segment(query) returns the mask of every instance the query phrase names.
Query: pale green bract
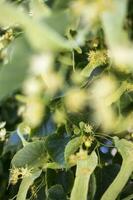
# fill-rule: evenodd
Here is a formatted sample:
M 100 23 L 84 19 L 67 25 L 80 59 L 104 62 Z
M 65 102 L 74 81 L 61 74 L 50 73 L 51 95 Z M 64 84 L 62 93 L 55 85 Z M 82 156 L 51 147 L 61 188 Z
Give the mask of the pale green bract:
M 117 137 L 115 139 L 114 137 L 115 143 L 115 145 L 118 150 L 118 151 L 121 155 L 123 159 L 122 165 L 120 170 L 118 174 L 112 183 L 109 187 L 105 192 L 102 197 L 101 200 L 115 200 L 118 196 L 126 184 L 133 171 L 133 143 L 124 139 L 119 140 Z
M 90 177 L 93 172 L 95 169 L 97 165 L 98 161 L 97 155 L 96 154 L 94 150 L 88 157 L 87 159 L 83 160 L 79 160 L 77 163 L 76 176 L 74 184 L 71 195 L 70 200 L 87 200 L 88 189 Z

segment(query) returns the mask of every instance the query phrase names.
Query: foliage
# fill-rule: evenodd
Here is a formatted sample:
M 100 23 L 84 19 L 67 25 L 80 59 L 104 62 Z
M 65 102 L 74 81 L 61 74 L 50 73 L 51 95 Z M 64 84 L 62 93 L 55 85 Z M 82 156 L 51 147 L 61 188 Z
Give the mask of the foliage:
M 28 199 L 47 200 L 127 200 L 133 199 L 133 155 L 133 111 L 133 46 L 132 42 L 133 36 L 133 7 L 132 0 L 76 0 L 46 0 L 1 0 L 0 3 L 0 187 L 1 191 L 0 195 L 0 199 L 4 200 L 9 199 L 24 200 Z

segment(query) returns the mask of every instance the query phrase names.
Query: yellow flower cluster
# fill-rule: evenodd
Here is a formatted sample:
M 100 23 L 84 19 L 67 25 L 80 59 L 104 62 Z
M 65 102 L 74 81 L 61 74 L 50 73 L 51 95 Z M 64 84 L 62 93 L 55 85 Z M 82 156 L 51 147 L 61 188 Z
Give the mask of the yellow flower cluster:
M 10 183 L 14 185 L 16 184 L 19 179 L 22 179 L 26 177 L 31 176 L 32 169 L 28 169 L 27 167 L 23 168 L 25 167 L 18 168 L 14 167 L 10 170 Z
M 6 124 L 6 122 L 1 122 L 0 125 L 0 141 L 4 141 L 6 136 L 6 129 L 4 128 Z
M 94 66 L 99 66 L 107 63 L 108 59 L 107 52 L 104 50 L 95 50 L 97 51 L 92 50 L 88 53 L 88 57 L 89 65 L 93 67 Z
M 7 45 L 14 39 L 14 34 L 12 29 L 8 29 L 1 37 L 0 35 L 0 60 L 3 61 L 3 60 L 6 61 L 7 52 L 6 49 Z
M 91 147 L 93 141 L 95 140 L 93 136 L 89 135 L 91 136 L 84 136 L 83 139 L 84 143 L 87 148 Z
M 10 44 L 8 43 L 14 39 L 13 32 L 13 30 L 12 29 L 8 29 L 5 33 L 6 34 L 3 34 L 0 38 L 0 50 L 4 49 L 7 45 L 8 44 Z
M 69 157 L 69 161 L 68 161 L 70 165 L 75 165 L 76 164 L 78 160 L 86 160 L 88 156 L 87 151 L 86 151 L 82 149 L 80 149 L 79 152 L 75 153 L 77 154 L 73 154 Z

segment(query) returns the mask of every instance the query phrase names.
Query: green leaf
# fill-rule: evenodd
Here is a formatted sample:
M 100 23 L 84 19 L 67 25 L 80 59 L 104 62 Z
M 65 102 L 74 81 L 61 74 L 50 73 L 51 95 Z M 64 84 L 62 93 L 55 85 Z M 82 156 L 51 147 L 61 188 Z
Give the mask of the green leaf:
M 54 30 L 60 34 L 63 35 L 65 34 L 68 27 L 69 25 L 70 27 L 70 13 L 67 9 L 67 12 L 66 10 L 64 11 L 58 11 L 58 13 L 56 12 L 52 13 L 49 17 L 44 18 L 44 20 L 43 21 Z
M 0 75 L 0 100 L 1 100 L 9 95 L 10 95 L 16 90 L 20 88 L 23 82 L 27 75 L 29 63 L 30 57 L 30 53 L 31 53 L 25 40 L 23 39 L 25 38 L 18 38 L 20 39 L 16 39 L 16 40 L 12 45 L 13 50 L 11 62 L 10 60 L 9 63 L 5 65 L 1 66 Z
M 23 178 L 22 182 L 21 182 L 17 196 L 17 199 L 15 200 L 26 200 L 26 196 L 30 186 L 33 184 L 34 180 L 40 176 L 41 172 L 41 171 L 41 170 L 34 173 L 30 176 Z
M 68 143 L 65 149 L 65 161 L 67 165 L 68 167 L 69 165 L 68 161 L 70 156 L 76 152 L 81 145 L 83 141 L 82 138 L 83 137 L 77 137 L 73 139 L 69 142 Z
M 34 48 L 39 51 L 54 50 L 52 51 L 66 50 L 70 50 L 76 45 L 72 42 L 70 42 L 65 39 L 47 24 L 45 23 L 41 23 L 40 21 L 33 19 L 26 14 L 27 13 L 22 12 L 16 7 L 8 3 L 0 3 L 0 24 L 4 26 L 12 26 L 18 24 L 23 28 L 27 37 L 33 48 Z
M 120 169 L 120 166 L 117 164 L 110 164 L 110 165 L 102 167 L 101 169 L 101 167 L 97 167 L 96 172 L 95 170 L 96 180 L 97 190 L 95 195 L 95 199 L 101 199 L 101 197 L 105 191 L 109 186 L 117 175 Z
M 30 10 L 32 11 L 34 19 L 35 18 L 39 18 L 37 19 L 41 18 L 40 19 L 45 16 L 49 16 L 51 13 L 51 11 L 48 7 L 44 2 L 43 0 L 31 0 L 30 3 Z
M 35 141 L 37 142 L 32 142 L 28 144 L 23 148 L 17 152 L 13 158 L 11 163 L 12 165 L 12 166 L 16 167 L 20 168 L 18 167 L 23 167 L 28 166 L 26 167 L 34 168 L 43 167 L 43 166 L 45 163 L 47 159 L 46 155 L 45 142 L 43 141 Z
M 45 143 L 46 148 L 50 156 L 53 161 L 59 163 L 60 165 L 64 165 L 65 162 L 64 157 L 64 153 L 65 147 L 67 144 L 69 140 L 69 138 L 67 137 L 62 136 L 57 134 L 53 134 L 53 135 L 48 136 Z
M 126 33 L 123 28 L 124 22 L 124 20 L 126 16 L 126 12 L 127 0 L 122 0 L 124 1 L 118 0 L 116 0 L 111 2 L 112 9 L 108 9 L 103 12 L 102 17 L 102 21 L 107 41 L 111 47 L 112 45 L 113 49 L 116 45 L 123 43 L 122 44 L 126 41 L 127 43 L 127 37 Z M 111 31 L 114 30 L 115 28 L 115 31 Z M 116 28 L 117 26 L 117 30 Z
M 113 0 L 115 1 L 111 1 L 109 8 L 102 13 L 102 18 L 101 16 L 104 31 L 107 43 L 110 49 L 110 54 L 113 59 L 117 65 L 117 67 L 120 66 L 121 70 L 126 71 L 124 72 L 129 72 L 133 70 L 132 65 L 133 67 L 133 58 L 132 60 L 133 54 L 133 48 L 128 37 L 128 32 L 125 31 L 124 26 L 126 18 L 127 12 L 127 5 L 128 1 L 126 0 L 120 1 L 122 0 Z
M 54 171 L 56 170 L 47 169 L 46 172 L 46 184 L 48 189 L 52 187 L 53 185 L 58 184 L 62 185 L 64 190 L 66 194 L 69 194 L 71 191 L 73 186 L 74 180 L 74 175 L 72 170 L 66 170 L 68 171 L 61 169 L 63 170 Z
M 66 196 L 62 186 L 60 185 L 55 185 L 51 187 L 48 191 L 48 198 L 46 199 L 51 200 L 66 200 Z
M 72 0 L 66 0 L 68 1 L 64 0 L 55 0 L 54 3 L 53 8 L 58 10 L 67 8 L 71 1 Z
M 57 178 L 57 182 L 63 186 L 65 193 L 69 194 L 71 192 L 74 182 L 74 175 L 72 170 L 68 170 L 66 171 L 60 171 L 62 172 L 58 173 Z
M 132 200 L 133 198 L 133 194 L 130 195 L 122 199 L 123 200 Z

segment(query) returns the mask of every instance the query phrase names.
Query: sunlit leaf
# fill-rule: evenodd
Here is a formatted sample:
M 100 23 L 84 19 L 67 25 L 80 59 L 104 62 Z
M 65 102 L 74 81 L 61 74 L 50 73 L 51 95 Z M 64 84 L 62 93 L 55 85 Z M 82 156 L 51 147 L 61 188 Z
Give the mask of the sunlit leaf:
M 69 160 L 70 156 L 76 152 L 83 142 L 82 137 L 77 137 L 73 139 L 69 142 L 68 143 L 66 146 L 65 151 L 65 160 L 68 167 L 70 163 L 69 164 Z
M 18 167 L 26 167 L 26 166 L 30 168 L 34 168 L 43 167 L 43 166 L 45 163 L 47 159 L 46 155 L 45 142 L 43 141 L 35 141 L 37 142 L 32 142 L 28 144 L 23 148 L 17 152 L 13 158 L 11 164 L 13 165 L 11 166 Z
M 9 60 L 8 64 L 2 66 L 0 70 L 0 100 L 10 95 L 15 91 L 20 88 L 23 82 L 27 76 L 31 52 L 26 42 L 23 38 L 18 38 L 12 45 L 12 56 L 11 60 Z

